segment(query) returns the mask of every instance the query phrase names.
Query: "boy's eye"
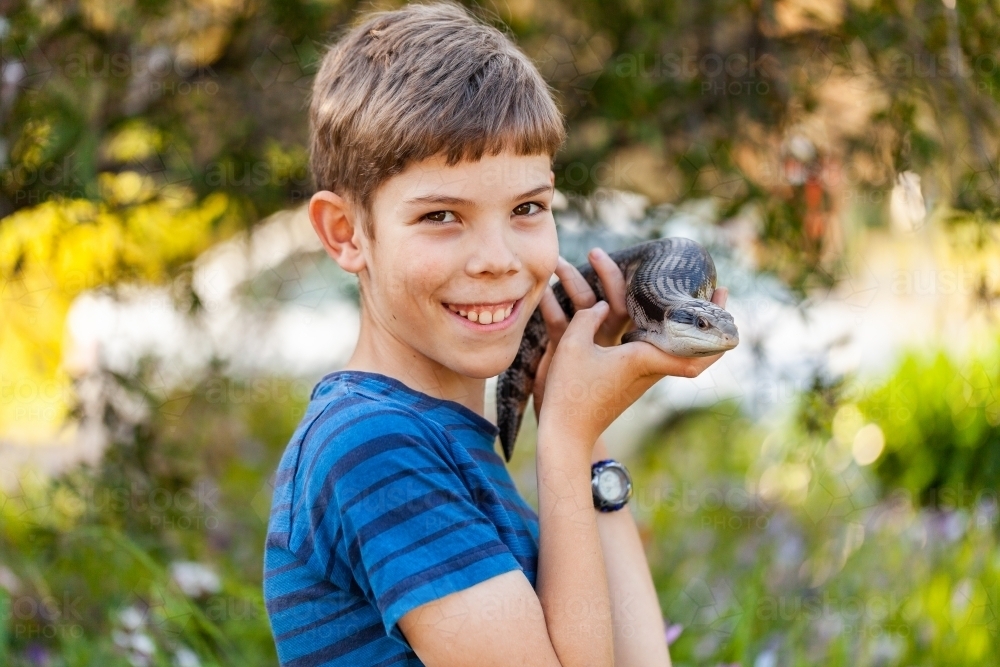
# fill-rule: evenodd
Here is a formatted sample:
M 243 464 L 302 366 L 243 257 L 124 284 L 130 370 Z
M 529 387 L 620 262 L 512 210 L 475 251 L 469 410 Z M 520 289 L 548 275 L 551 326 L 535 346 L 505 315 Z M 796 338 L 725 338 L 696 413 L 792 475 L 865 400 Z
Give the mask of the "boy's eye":
M 456 220 L 454 213 L 450 211 L 437 211 L 424 215 L 422 219 L 432 222 L 442 223 L 451 222 Z
M 540 204 L 533 202 L 521 204 L 513 209 L 514 215 L 521 216 L 525 216 L 534 214 L 538 212 L 543 208 Z

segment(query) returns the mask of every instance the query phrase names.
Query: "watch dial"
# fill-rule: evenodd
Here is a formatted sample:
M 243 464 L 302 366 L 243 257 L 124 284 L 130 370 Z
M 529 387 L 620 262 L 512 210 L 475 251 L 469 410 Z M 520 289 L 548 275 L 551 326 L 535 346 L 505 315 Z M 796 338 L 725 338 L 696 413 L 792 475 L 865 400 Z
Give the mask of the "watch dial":
M 623 494 L 623 486 L 622 481 L 618 473 L 612 470 L 606 470 L 598 476 L 598 485 L 601 495 L 608 500 L 614 500 L 620 498 Z

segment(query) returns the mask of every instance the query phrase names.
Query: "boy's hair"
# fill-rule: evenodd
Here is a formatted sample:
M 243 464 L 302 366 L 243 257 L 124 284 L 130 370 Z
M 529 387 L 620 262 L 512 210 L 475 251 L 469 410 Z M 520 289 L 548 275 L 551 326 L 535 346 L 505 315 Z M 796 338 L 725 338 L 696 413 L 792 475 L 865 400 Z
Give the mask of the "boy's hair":
M 546 84 L 532 63 L 502 32 L 473 18 L 462 7 L 450 3 L 410 4 L 401 9 L 373 14 L 327 50 L 313 85 L 310 107 L 310 162 L 318 189 L 334 191 L 361 207 L 363 232 L 374 241 L 374 226 L 369 212 L 374 191 L 385 181 L 412 163 L 440 154 L 451 165 L 510 150 L 520 155 L 555 154 L 565 137 L 564 122 Z

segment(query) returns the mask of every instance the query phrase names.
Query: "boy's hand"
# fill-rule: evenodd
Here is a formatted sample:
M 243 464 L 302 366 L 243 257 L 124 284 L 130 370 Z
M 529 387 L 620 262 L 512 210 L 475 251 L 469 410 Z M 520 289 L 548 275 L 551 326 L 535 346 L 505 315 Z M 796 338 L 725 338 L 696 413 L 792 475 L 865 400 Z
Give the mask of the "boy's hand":
M 599 248 L 594 248 L 589 252 L 588 259 L 598 276 L 604 289 L 610 312 L 598 330 L 594 340 L 598 344 L 605 347 L 617 345 L 625 332 L 636 328 L 627 311 L 625 296 L 625 279 L 621 270 L 605 251 Z M 578 269 L 560 256 L 556 272 L 566 292 L 577 310 L 591 308 L 597 301 L 597 297 Z M 557 301 L 551 287 L 548 287 L 541 303 L 550 334 L 555 330 L 557 343 L 565 331 L 568 321 Z
M 625 305 L 625 283 L 623 274 L 615 262 L 602 250 L 595 248 L 590 253 L 590 261 L 601 280 L 608 302 L 609 312 L 601 318 L 600 324 L 593 336 L 593 342 L 603 347 L 617 346 L 623 334 L 636 328 L 628 314 Z M 549 286 L 544 294 L 540 304 L 550 339 L 536 375 L 533 394 L 536 418 L 540 420 L 541 409 L 549 370 L 558 345 L 570 325 Z M 649 387 L 665 375 L 695 377 L 719 358 L 721 354 L 708 357 L 684 358 L 667 354 L 647 343 L 643 343 L 648 352 L 660 356 L 660 365 L 654 364 L 653 368 L 664 370 L 663 374 L 651 382 Z M 556 272 L 578 312 L 592 307 L 596 301 L 596 296 L 577 269 L 560 257 Z M 728 295 L 727 287 L 718 287 L 713 294 L 712 302 L 724 308 Z M 635 342 L 620 347 L 634 347 Z
M 636 328 L 627 311 L 625 303 L 625 278 L 618 266 L 601 248 L 593 248 L 588 255 L 588 259 L 600 279 L 610 307 L 610 312 L 599 328 L 593 340 L 598 344 L 605 347 L 617 345 L 623 334 Z M 568 325 L 568 320 L 557 300 L 551 287 L 546 287 L 540 305 L 550 339 L 536 374 L 533 395 L 533 403 L 537 420 L 541 407 L 547 370 L 556 347 Z M 555 272 L 577 311 L 592 307 L 597 301 L 596 295 L 577 268 L 560 256 Z
M 590 448 L 612 422 L 654 384 L 666 376 L 695 378 L 724 354 L 690 358 L 671 355 L 644 341 L 635 341 L 612 347 L 597 346 L 593 341 L 597 331 L 609 312 L 608 303 L 601 301 L 591 308 L 577 311 L 557 345 L 546 373 L 545 386 L 545 409 L 539 411 L 539 433 L 559 434 L 559 440 L 589 443 Z M 724 292 L 717 300 L 724 302 Z

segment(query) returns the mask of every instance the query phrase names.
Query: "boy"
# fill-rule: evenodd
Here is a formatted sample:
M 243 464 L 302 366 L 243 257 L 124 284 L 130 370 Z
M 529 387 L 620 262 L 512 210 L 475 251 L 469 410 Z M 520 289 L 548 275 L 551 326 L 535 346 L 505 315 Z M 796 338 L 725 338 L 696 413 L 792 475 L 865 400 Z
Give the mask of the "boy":
M 265 558 L 265 601 L 282 665 L 371 665 L 488 666 L 669 665 L 661 613 L 634 521 L 629 512 L 597 512 L 591 490 L 591 462 L 608 457 L 599 436 L 622 411 L 665 374 L 694 377 L 719 357 L 679 360 L 642 341 L 616 346 L 628 323 L 621 270 L 600 250 L 590 254 L 610 301 L 598 303 L 577 270 L 560 258 L 551 207 L 554 179 L 550 161 L 565 137 L 561 117 L 536 69 L 504 35 L 448 3 L 373 14 L 326 53 L 315 81 L 310 111 L 312 168 L 319 190 L 309 203 L 310 220 L 331 257 L 359 278 L 363 317 L 357 347 L 345 368 L 322 378 L 277 470 Z M 518 493 L 494 445 L 498 428 L 483 417 L 485 381 L 511 365 L 530 314 L 541 304 L 552 339 L 537 380 L 539 514 Z M 579 311 L 568 324 L 547 284 L 554 271 L 567 287 Z

